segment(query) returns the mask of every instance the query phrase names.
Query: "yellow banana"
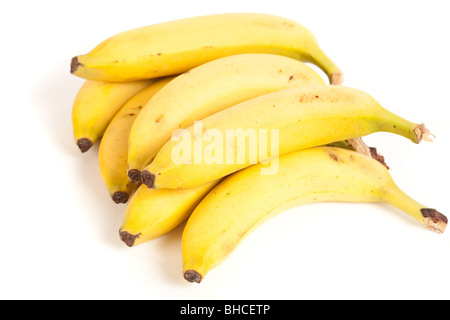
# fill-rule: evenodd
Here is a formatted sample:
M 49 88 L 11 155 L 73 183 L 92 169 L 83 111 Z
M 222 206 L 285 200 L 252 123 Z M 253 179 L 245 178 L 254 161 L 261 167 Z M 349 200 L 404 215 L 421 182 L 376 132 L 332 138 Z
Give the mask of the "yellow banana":
M 186 220 L 201 200 L 206 196 L 209 191 L 217 185 L 219 181 L 215 181 L 202 186 L 190 189 L 149 189 L 142 184 L 131 197 L 126 209 L 122 224 L 119 231 L 120 238 L 127 246 L 132 247 L 145 242 L 152 240 L 165 234 L 172 230 Z
M 324 201 L 365 202 L 383 202 L 393 206 L 406 213 L 430 229 L 440 233 L 444 232 L 448 222 L 447 218 L 437 211 L 421 204 L 403 192 L 394 182 L 386 168 L 375 160 L 354 151 L 341 148 L 327 147 L 318 147 L 294 152 L 280 157 L 279 162 L 279 171 L 273 175 L 260 175 L 261 164 L 249 167 L 226 178 L 205 197 L 190 216 L 182 234 L 182 248 L 183 272 L 186 280 L 192 282 L 200 282 L 210 270 L 221 264 L 248 235 L 265 221 L 289 208 L 303 204 Z
M 148 100 L 173 78 L 174 77 L 167 77 L 154 82 L 149 85 L 137 93 L 123 105 L 108 125 L 100 142 L 98 158 L 100 171 L 102 179 L 113 201 L 117 203 L 126 203 L 132 192 L 136 189 L 138 185 L 129 181 L 127 174 L 128 139 L 132 124 Z
M 155 158 L 142 172 L 143 181 L 148 187 L 161 188 L 190 188 L 218 179 L 253 164 L 271 159 L 284 154 L 298 150 L 367 135 L 379 131 L 391 132 L 406 137 L 415 143 L 431 139 L 431 135 L 423 124 L 419 125 L 403 118 L 382 107 L 374 98 L 362 91 L 349 87 L 329 85 L 289 88 L 251 99 L 214 114 L 180 132 L 164 145 Z
M 108 81 L 128 81 L 180 74 L 206 62 L 229 55 L 243 53 L 271 53 L 285 55 L 306 62 L 310 62 L 321 68 L 328 76 L 332 84 L 340 84 L 342 80 L 342 72 L 320 48 L 314 35 L 303 26 L 291 20 L 282 17 L 265 14 L 249 13 L 227 13 L 194 17 L 161 23 L 126 31 L 115 35 L 103 41 L 89 53 L 74 57 L 71 62 L 71 73 L 75 75 L 86 79 Z
M 90 149 L 97 140 L 102 137 L 107 126 L 118 111 L 132 96 L 155 80 L 151 79 L 132 82 L 116 83 L 88 80 L 81 87 L 75 99 L 72 109 L 72 120 L 74 136 L 76 142 L 78 146 L 83 153 Z
M 151 162 L 161 147 L 170 139 L 173 132 L 177 129 L 184 128 L 193 124 L 195 120 L 200 120 L 216 112 L 238 103 L 263 94 L 295 86 L 308 85 L 321 85 L 325 84 L 322 78 L 312 69 L 300 61 L 288 57 L 271 54 L 238 54 L 214 60 L 197 67 L 177 77 L 155 95 L 145 106 L 133 124 L 129 137 L 128 170 L 130 180 L 137 183 L 141 181 L 140 171 Z

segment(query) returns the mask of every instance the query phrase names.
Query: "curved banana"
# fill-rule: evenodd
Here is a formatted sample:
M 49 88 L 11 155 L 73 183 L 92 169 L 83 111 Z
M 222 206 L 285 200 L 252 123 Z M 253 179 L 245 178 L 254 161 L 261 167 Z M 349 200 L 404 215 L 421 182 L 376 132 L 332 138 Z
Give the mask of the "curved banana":
M 127 173 L 128 138 L 131 127 L 135 119 L 149 99 L 175 77 L 167 77 L 154 82 L 149 85 L 137 93 L 123 105 L 108 125 L 100 142 L 98 158 L 100 171 L 102 179 L 112 199 L 116 203 L 126 203 L 132 192 L 136 189 L 138 185 L 129 181 Z
M 88 80 L 83 84 L 76 96 L 72 109 L 72 121 L 75 140 L 82 153 L 88 151 L 97 140 L 102 137 L 107 126 L 118 111 L 132 96 L 156 80 L 150 79 L 132 82 L 116 83 Z
M 161 23 L 126 31 L 115 35 L 102 42 L 89 53 L 74 57 L 71 62 L 71 73 L 75 75 L 86 79 L 108 81 L 128 81 L 180 74 L 206 62 L 229 55 L 243 53 L 271 53 L 285 55 L 302 61 L 314 63 L 327 74 L 332 84 L 340 84 L 342 80 L 342 72 L 326 55 L 320 48 L 314 35 L 304 27 L 294 21 L 281 17 L 266 14 L 246 13 L 226 13 L 194 17 Z
M 142 184 L 131 197 L 126 209 L 122 224 L 119 231 L 120 238 L 127 246 L 132 247 L 159 237 L 169 232 L 186 220 L 198 204 L 207 194 L 212 189 L 220 182 L 218 180 L 199 187 L 188 189 L 148 189 Z
M 226 178 L 205 197 L 189 218 L 182 234 L 182 253 L 184 278 L 190 282 L 200 282 L 210 270 L 222 263 L 241 242 L 247 236 L 265 221 L 289 208 L 303 204 L 324 201 L 365 202 L 384 202 L 399 209 L 430 229 L 440 233 L 444 232 L 448 222 L 447 218 L 437 211 L 421 204 L 403 192 L 395 183 L 385 167 L 375 160 L 351 150 L 331 147 L 318 147 L 290 153 L 279 158 L 279 171 L 273 175 L 260 175 L 261 164 L 249 167 Z
M 321 85 L 325 84 L 322 78 L 311 68 L 299 61 L 285 56 L 270 54 L 238 54 L 214 60 L 197 67 L 177 77 L 154 96 L 146 105 L 133 124 L 129 139 L 128 167 L 130 180 L 136 183 L 141 181 L 141 170 L 150 163 L 164 144 L 170 140 L 172 133 L 176 130 L 193 124 L 195 120 L 200 120 L 214 113 L 238 103 L 263 94 L 291 87 L 305 85 Z
M 155 158 L 142 172 L 143 181 L 148 187 L 159 188 L 179 188 L 194 187 L 220 178 L 253 164 L 271 159 L 284 154 L 298 150 L 367 135 L 379 131 L 391 132 L 405 137 L 418 144 L 422 139 L 429 140 L 431 135 L 425 127 L 409 121 L 383 108 L 376 100 L 366 93 L 356 89 L 342 86 L 323 85 L 312 87 L 294 87 L 257 97 L 216 113 L 180 132 L 164 145 Z

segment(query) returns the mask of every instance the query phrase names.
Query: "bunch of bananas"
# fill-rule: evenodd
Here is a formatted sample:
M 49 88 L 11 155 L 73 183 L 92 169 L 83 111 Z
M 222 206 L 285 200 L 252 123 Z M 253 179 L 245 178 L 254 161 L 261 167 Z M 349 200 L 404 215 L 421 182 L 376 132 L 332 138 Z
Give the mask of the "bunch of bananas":
M 87 54 L 74 57 L 71 62 L 71 73 L 86 80 L 75 99 L 72 112 L 75 142 L 83 153 L 88 151 L 95 142 L 100 142 L 98 158 L 101 176 L 113 201 L 117 203 L 127 203 L 119 233 L 121 240 L 130 247 L 152 240 L 167 233 L 187 220 L 182 237 L 183 276 L 187 281 L 200 283 L 211 269 L 219 265 L 253 229 L 271 217 L 293 206 L 317 201 L 385 202 L 406 213 L 430 229 L 441 233 L 445 230 L 448 220 L 443 214 L 416 201 L 406 194 L 394 183 L 382 156 L 364 143 L 361 137 L 381 131 L 400 135 L 415 143 L 433 140 L 433 136 L 423 124 L 412 122 L 384 108 L 370 95 L 358 89 L 342 86 L 343 73 L 320 48 L 313 34 L 298 23 L 278 16 L 249 13 L 234 13 L 203 16 L 167 22 L 127 31 L 108 38 Z M 327 75 L 329 84 L 306 63 L 314 64 Z M 232 132 L 231 140 L 223 141 Z

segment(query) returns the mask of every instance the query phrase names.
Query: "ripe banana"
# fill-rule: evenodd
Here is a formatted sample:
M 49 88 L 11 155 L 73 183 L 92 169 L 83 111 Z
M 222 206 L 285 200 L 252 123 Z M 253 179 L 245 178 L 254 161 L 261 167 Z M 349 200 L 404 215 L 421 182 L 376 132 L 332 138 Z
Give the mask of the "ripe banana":
M 206 196 L 209 191 L 217 185 L 220 181 L 215 181 L 202 186 L 190 189 L 149 189 L 142 184 L 132 196 L 126 209 L 122 224 L 119 231 L 120 238 L 127 246 L 132 247 L 145 242 L 152 240 L 165 234 L 172 230 L 186 220 L 201 200 Z
M 266 14 L 246 13 L 226 13 L 194 17 L 161 23 L 126 31 L 115 35 L 103 41 L 89 53 L 74 57 L 71 62 L 71 73 L 85 79 L 108 81 L 129 81 L 180 74 L 206 62 L 229 55 L 243 53 L 271 53 L 285 55 L 306 62 L 310 62 L 321 68 L 328 76 L 332 84 L 340 84 L 342 80 L 342 72 L 320 48 L 314 35 L 304 27 L 294 21 L 281 17 Z
M 375 160 L 351 150 L 332 147 L 318 147 L 290 153 L 280 157 L 278 174 L 272 175 L 260 175 L 261 164 L 249 167 L 226 178 L 205 197 L 189 218 L 182 235 L 182 253 L 184 278 L 190 282 L 200 282 L 210 270 L 222 263 L 241 242 L 247 236 L 265 221 L 289 208 L 303 204 L 324 201 L 363 202 L 384 202 L 403 211 L 430 229 L 440 233 L 444 232 L 448 222 L 447 218 L 437 211 L 421 204 L 403 192 L 395 183 L 385 167 Z
M 214 113 L 241 102 L 260 95 L 294 86 L 309 85 L 321 85 L 325 84 L 322 78 L 312 69 L 302 62 L 285 56 L 270 54 L 239 54 L 213 60 L 197 67 L 177 77 L 155 95 L 145 106 L 133 124 L 129 138 L 128 171 L 130 180 L 136 183 L 141 181 L 141 170 L 150 163 L 164 144 L 169 141 L 173 132 L 178 129 L 187 127 L 193 124 L 195 120 L 200 120 Z
M 266 161 L 281 155 L 298 150 L 367 135 L 379 131 L 391 132 L 406 137 L 416 144 L 423 140 L 431 140 L 431 135 L 424 125 L 411 122 L 383 108 L 376 100 L 366 93 L 350 87 L 327 85 L 289 88 L 257 97 L 218 112 L 189 127 L 175 136 L 163 146 L 153 161 L 142 172 L 143 181 L 149 188 L 189 188 L 213 181 L 256 163 Z
M 102 179 L 112 199 L 116 203 L 126 203 L 132 192 L 136 189 L 138 185 L 129 181 L 127 173 L 128 138 L 131 127 L 137 116 L 148 101 L 153 95 L 175 77 L 166 77 L 152 83 L 137 93 L 129 100 L 125 103 L 110 122 L 100 142 L 98 158 L 100 171 Z
M 83 84 L 78 93 L 73 104 L 72 111 L 72 121 L 75 140 L 78 146 L 83 153 L 89 150 L 96 141 L 101 138 L 109 123 L 118 111 L 132 96 L 145 87 L 155 81 L 152 79 L 132 82 L 116 83 L 88 80 Z

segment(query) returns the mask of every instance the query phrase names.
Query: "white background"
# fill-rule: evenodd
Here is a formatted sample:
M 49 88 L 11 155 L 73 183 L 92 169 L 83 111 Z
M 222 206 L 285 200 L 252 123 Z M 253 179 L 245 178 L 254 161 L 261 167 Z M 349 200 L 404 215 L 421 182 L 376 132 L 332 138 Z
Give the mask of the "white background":
M 345 73 L 344 84 L 367 91 L 388 109 L 413 121 L 425 124 L 437 137 L 435 142 L 416 145 L 401 137 L 379 132 L 364 139 L 383 154 L 398 185 L 415 199 L 450 216 L 449 193 L 450 89 L 449 40 L 450 23 L 446 1 L 429 0 L 425 1 L 298 1 L 195 1 L 74 1 L 11 1 L 0 4 L 1 42 L 1 144 L 2 156 L 0 258 L 0 298 L 5 299 L 450 299 L 450 231 L 441 235 L 429 231 L 405 214 L 385 205 L 332 203 L 307 205 L 287 211 L 264 224 L 246 239 L 222 265 L 210 272 L 200 285 L 187 283 L 181 275 L 180 239 L 183 225 L 163 237 L 134 248 L 127 248 L 119 239 L 118 232 L 125 206 L 113 204 L 102 183 L 97 166 L 97 147 L 82 155 L 72 139 L 71 108 L 75 95 L 84 81 L 69 74 L 71 56 L 85 53 L 105 38 L 128 29 L 184 17 L 223 12 L 256 12 L 276 14 L 290 18 L 308 27 L 317 37 L 321 46 Z

